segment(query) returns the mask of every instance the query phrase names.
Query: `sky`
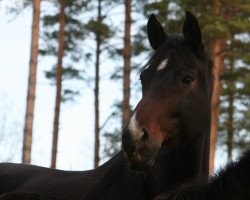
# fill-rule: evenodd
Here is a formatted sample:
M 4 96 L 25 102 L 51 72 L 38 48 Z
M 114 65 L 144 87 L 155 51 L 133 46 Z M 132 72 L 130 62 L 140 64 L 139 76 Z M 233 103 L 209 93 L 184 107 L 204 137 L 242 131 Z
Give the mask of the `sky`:
M 6 14 L 5 6 L 20 6 L 15 4 L 10 0 L 3 0 L 0 9 L 0 25 L 1 29 L 0 36 L 1 45 L 0 52 L 0 107 L 5 108 L 0 111 L 0 115 L 5 112 L 8 119 L 8 134 L 9 140 L 0 142 L 0 149 L 1 155 L 6 154 L 6 159 L 9 155 L 11 151 L 11 161 L 16 162 L 21 162 L 21 154 L 23 131 L 23 127 L 26 104 L 27 87 L 30 53 L 30 51 L 32 9 L 27 9 L 18 16 L 14 17 Z M 94 98 L 92 90 L 82 83 L 79 87 L 81 88 L 81 96 L 73 103 L 66 103 L 62 105 L 60 119 L 60 127 L 57 162 L 57 168 L 67 170 L 85 170 L 93 168 L 94 137 Z M 48 167 L 50 166 L 52 137 L 52 131 L 55 97 L 55 87 L 51 85 L 44 75 L 44 71 L 50 69 L 53 62 L 50 58 L 43 58 L 39 57 L 37 77 L 37 84 L 33 133 L 32 154 L 32 164 Z M 112 111 L 112 105 L 114 101 L 121 98 L 121 84 L 109 81 L 107 78 L 101 81 L 100 97 L 101 101 L 100 110 L 101 115 L 100 120 L 102 124 Z M 110 66 L 112 64 L 107 62 L 101 67 L 101 74 L 106 74 L 113 70 Z M 215 165 L 217 169 L 223 163 L 222 159 L 216 159 Z M 133 101 L 135 106 L 140 97 L 139 93 Z M 222 153 L 218 150 L 217 157 L 219 158 L 223 157 Z M 101 140 L 102 148 L 104 140 Z

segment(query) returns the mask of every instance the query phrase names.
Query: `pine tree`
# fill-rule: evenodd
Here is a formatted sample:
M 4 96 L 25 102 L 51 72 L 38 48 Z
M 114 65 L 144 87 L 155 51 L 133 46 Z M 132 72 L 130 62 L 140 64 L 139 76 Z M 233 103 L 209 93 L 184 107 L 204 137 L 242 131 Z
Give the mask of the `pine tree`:
M 43 56 L 53 56 L 57 58 L 57 64 L 51 68 L 53 69 L 45 73 L 46 77 L 56 83 L 56 94 L 55 111 L 54 120 L 52 150 L 51 165 L 52 169 L 56 167 L 56 163 L 58 140 L 60 117 L 61 103 L 69 100 L 74 99 L 75 95 L 79 94 L 79 90 L 72 90 L 71 87 L 65 87 L 63 83 L 67 81 L 83 79 L 83 70 L 80 70 L 77 66 L 78 62 L 82 59 L 82 48 L 81 46 L 84 39 L 85 32 L 83 30 L 83 24 L 80 20 L 80 14 L 87 8 L 88 1 L 75 1 L 55 0 L 51 2 L 51 6 L 61 11 L 60 12 L 52 13 L 53 14 L 47 13 L 42 17 L 43 27 L 42 35 L 43 41 L 42 46 L 39 53 Z M 60 4 L 60 10 L 58 7 Z
M 124 59 L 123 76 L 123 106 L 122 111 L 123 109 L 122 124 L 122 128 L 125 127 L 125 126 L 129 119 L 131 111 L 130 108 L 130 82 L 131 62 L 131 42 L 130 37 L 131 23 L 132 23 L 131 18 L 131 0 L 124 0 L 125 8 L 125 25 L 124 44 L 123 55 Z
M 83 43 L 86 33 L 84 29 L 84 23 L 81 18 L 81 14 L 87 12 L 89 0 L 84 1 L 66 1 L 65 8 L 65 26 L 64 49 L 64 53 L 65 61 L 63 65 L 62 72 L 62 82 L 66 84 L 62 84 L 62 102 L 69 100 L 74 100 L 74 97 L 79 94 L 79 89 L 73 89 L 70 86 L 70 81 L 75 80 L 80 80 L 82 81 L 85 75 L 84 70 L 79 67 L 78 64 L 84 57 L 82 52 L 84 52 Z M 42 18 L 43 25 L 42 36 L 43 41 L 42 46 L 40 49 L 40 54 L 43 56 L 50 56 L 57 57 L 57 41 L 59 21 L 59 13 L 45 13 L 45 14 Z M 45 72 L 45 77 L 51 80 L 55 83 L 56 77 L 56 65 L 54 65 L 51 70 Z M 50 5 L 59 10 L 58 5 L 58 0 L 53 0 Z
M 95 103 L 94 101 L 95 119 L 94 118 L 95 126 L 95 131 L 94 136 L 95 134 L 94 149 L 94 168 L 98 167 L 99 166 L 100 156 L 100 151 L 99 153 L 100 145 L 100 112 L 99 107 L 100 97 L 99 99 L 100 83 L 101 78 L 100 75 L 101 61 L 102 55 L 106 52 L 111 48 L 109 43 L 108 42 L 114 33 L 112 30 L 112 26 L 107 24 L 106 19 L 107 21 L 108 15 L 103 14 L 104 10 L 102 9 L 108 10 L 112 4 L 112 3 L 106 1 L 100 0 L 97 1 L 97 7 L 95 4 L 96 2 L 93 2 L 92 7 L 92 8 L 97 10 L 97 16 L 92 18 L 84 25 L 84 29 L 87 31 L 89 39 L 91 39 L 91 35 L 93 36 L 96 47 L 95 48 L 95 52 L 93 53 L 89 52 L 88 55 L 87 60 L 91 60 L 91 55 L 95 55 L 95 59 L 94 64 L 95 68 L 94 85 L 94 95 Z
M 34 0 L 33 3 L 33 17 L 32 28 L 31 49 L 30 61 L 29 76 L 28 86 L 27 103 L 26 107 L 25 124 L 24 131 L 23 148 L 22 159 L 22 163 L 25 163 L 30 164 L 31 160 L 31 156 L 32 134 L 33 123 L 34 113 L 35 100 L 36 88 L 36 78 L 37 66 L 38 52 L 39 46 L 38 48 L 39 42 L 38 44 L 39 38 L 39 33 L 40 11 L 40 0 Z
M 59 25 L 58 44 L 59 44 L 58 51 L 56 73 L 56 95 L 55 108 L 54 115 L 53 134 L 52 151 L 51 164 L 51 168 L 56 168 L 56 164 L 57 150 L 58 142 L 59 122 L 60 110 L 61 100 L 62 80 L 62 70 L 64 51 L 64 38 L 65 30 L 64 32 L 65 26 L 65 6 L 66 0 L 60 0 L 60 8 L 59 21 Z
M 221 112 L 220 129 L 218 137 L 220 146 L 226 146 L 227 152 L 228 160 L 232 160 L 233 156 L 233 150 L 241 151 L 249 147 L 250 141 L 249 135 L 250 136 L 249 122 L 250 120 L 249 111 L 250 90 L 248 86 L 249 84 L 250 68 L 248 64 L 243 61 L 245 60 L 241 58 L 243 52 L 246 50 L 243 45 L 237 46 L 240 44 L 238 40 L 238 45 L 233 43 L 233 52 L 230 53 L 226 62 L 227 63 L 225 73 L 221 77 L 223 87 L 221 101 Z M 242 63 L 240 67 L 238 63 Z M 234 56 L 237 54 L 237 57 Z
M 99 90 L 100 72 L 99 74 L 100 66 L 100 56 L 101 52 L 100 48 L 101 44 L 101 36 L 100 31 L 99 29 L 96 33 L 95 31 L 96 41 L 96 54 L 95 73 L 95 87 L 94 91 L 95 99 L 95 135 L 94 160 L 94 168 L 97 168 L 99 165 L 100 158 L 99 154 L 100 142 L 99 134 L 100 136 L 99 117 Z M 100 24 L 101 24 L 102 19 L 101 18 L 101 0 L 98 0 L 98 8 L 97 23 Z

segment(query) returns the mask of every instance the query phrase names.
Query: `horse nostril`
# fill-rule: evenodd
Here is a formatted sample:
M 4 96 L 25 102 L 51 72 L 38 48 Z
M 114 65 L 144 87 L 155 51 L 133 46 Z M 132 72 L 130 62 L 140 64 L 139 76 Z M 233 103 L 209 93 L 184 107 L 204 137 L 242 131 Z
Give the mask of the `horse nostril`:
M 149 140 L 149 134 L 146 128 L 142 128 L 143 133 L 144 133 L 141 139 L 143 141 Z

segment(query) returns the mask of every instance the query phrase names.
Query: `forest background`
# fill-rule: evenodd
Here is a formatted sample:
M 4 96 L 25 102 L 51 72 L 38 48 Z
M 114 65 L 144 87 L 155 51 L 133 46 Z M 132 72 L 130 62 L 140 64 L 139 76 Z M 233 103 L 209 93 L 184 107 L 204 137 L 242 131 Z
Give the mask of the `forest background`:
M 40 0 L 0 0 L 0 39 L 1 43 L 0 54 L 0 161 L 22 162 L 62 169 L 83 170 L 96 167 L 114 155 L 120 148 L 120 143 L 122 128 L 128 119 L 131 112 L 141 97 L 139 74 L 139 69 L 146 63 L 152 52 L 147 40 L 146 29 L 147 18 L 154 12 L 168 34 L 181 32 L 186 9 L 190 11 L 198 18 L 204 38 L 204 42 L 215 63 L 214 73 L 215 79 L 215 85 L 212 103 L 211 150 L 210 170 L 218 166 L 237 157 L 239 153 L 250 146 L 250 2 L 245 0 L 233 1 L 214 0 L 210 1 L 161 0 L 157 1 L 129 0 L 117 0 L 113 1 L 103 0 Z

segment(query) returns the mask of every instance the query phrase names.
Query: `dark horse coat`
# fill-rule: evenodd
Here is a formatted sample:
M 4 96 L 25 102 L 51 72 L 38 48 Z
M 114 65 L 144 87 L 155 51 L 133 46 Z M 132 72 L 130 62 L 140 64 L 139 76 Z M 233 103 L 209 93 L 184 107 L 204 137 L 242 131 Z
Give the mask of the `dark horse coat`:
M 247 151 L 238 161 L 228 164 L 225 168 L 220 170 L 215 176 L 211 177 L 209 183 L 203 183 L 201 179 L 198 179 L 182 186 L 176 186 L 180 188 L 178 188 L 173 191 L 162 194 L 158 196 L 155 200 L 249 200 L 250 198 L 250 150 Z M 37 194 L 33 193 L 21 192 L 15 192 L 11 193 L 8 193 L 0 196 L 0 200 L 59 200 L 59 199 L 41 196 Z
M 173 191 L 161 195 L 154 200 L 249 200 L 250 198 L 250 149 L 237 161 L 227 165 L 224 169 L 219 170 L 219 171 L 215 176 L 211 177 L 209 183 L 204 183 L 199 179 L 181 186 Z

